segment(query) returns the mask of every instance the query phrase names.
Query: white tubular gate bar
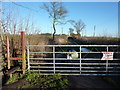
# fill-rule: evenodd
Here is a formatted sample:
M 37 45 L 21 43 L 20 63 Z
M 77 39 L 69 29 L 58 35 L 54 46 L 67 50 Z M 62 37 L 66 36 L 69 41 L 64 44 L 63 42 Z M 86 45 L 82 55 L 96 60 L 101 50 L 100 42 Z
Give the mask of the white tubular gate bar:
M 119 54 L 120 52 L 118 51 L 110 51 L 109 48 L 117 48 L 120 46 L 118 45 L 27 45 L 27 58 L 28 70 L 38 72 L 42 75 L 51 75 L 55 74 L 68 75 L 96 75 L 100 76 L 113 75 L 120 75 L 120 58 L 113 58 L 113 60 L 101 60 L 101 58 L 91 57 L 93 58 L 85 57 L 84 56 L 84 55 L 91 54 L 94 56 L 94 54 L 102 54 L 102 52 L 114 52 L 114 54 Z M 62 47 L 67 48 L 74 48 L 72 47 L 78 48 L 79 52 L 78 50 L 79 57 L 75 59 L 67 59 L 67 57 L 58 58 L 57 59 L 56 54 L 62 54 L 67 55 L 68 52 L 67 51 L 63 52 L 62 51 L 58 52 L 57 53 L 56 48 L 64 48 Z M 38 51 L 29 51 L 31 50 L 30 48 L 32 47 L 47 47 L 52 48 L 52 52 L 41 52 L 37 50 Z M 85 48 L 105 48 L 106 51 L 102 51 L 96 52 L 98 51 L 86 52 L 82 52 L 82 48 L 84 47 Z M 46 58 L 37 58 L 31 57 L 31 54 L 37 54 L 39 57 L 39 54 L 43 54 L 41 53 L 52 55 L 52 57 Z

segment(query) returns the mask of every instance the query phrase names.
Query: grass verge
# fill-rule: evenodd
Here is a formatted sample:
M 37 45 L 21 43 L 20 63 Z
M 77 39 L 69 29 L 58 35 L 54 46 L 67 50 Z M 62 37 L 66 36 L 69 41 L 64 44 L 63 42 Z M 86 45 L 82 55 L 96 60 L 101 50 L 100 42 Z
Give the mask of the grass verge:
M 68 87 L 68 80 L 67 76 L 63 76 L 58 74 L 52 75 L 40 75 L 40 73 L 32 72 L 28 72 L 24 75 L 16 73 L 12 75 L 14 76 L 12 78 L 8 78 L 10 79 L 5 83 L 8 85 L 16 82 L 22 79 L 23 80 L 27 81 L 28 83 L 25 84 L 18 87 L 18 89 L 20 89 L 27 88 L 25 89 L 30 88 L 44 89 L 53 88 L 58 90 L 61 89 L 67 89 Z

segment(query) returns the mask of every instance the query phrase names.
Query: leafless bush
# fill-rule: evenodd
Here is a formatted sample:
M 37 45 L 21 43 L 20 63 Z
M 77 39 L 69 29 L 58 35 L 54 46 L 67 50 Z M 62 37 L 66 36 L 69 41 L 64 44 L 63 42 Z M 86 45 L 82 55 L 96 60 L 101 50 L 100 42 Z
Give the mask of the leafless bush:
M 60 36 L 56 36 L 55 39 L 55 43 L 59 45 L 64 44 L 68 43 L 67 42 L 67 36 L 62 36 L 64 35 Z
M 45 37 L 41 37 L 41 35 L 32 35 L 29 37 L 28 35 L 28 39 L 27 39 L 30 45 L 50 45 L 51 44 L 50 39 L 50 38 Z M 39 46 L 32 46 L 34 47 L 30 47 L 30 51 L 35 52 L 51 52 L 52 50 L 53 49 L 49 47 Z M 34 54 L 31 56 L 36 57 L 45 57 L 48 55 L 44 53 L 39 53 L 41 54 Z

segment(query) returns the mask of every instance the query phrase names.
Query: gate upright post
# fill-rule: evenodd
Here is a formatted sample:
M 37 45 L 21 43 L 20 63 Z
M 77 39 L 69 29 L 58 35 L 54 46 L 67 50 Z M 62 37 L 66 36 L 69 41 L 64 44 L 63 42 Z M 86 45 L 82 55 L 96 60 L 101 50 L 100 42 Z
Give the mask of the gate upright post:
M 55 46 L 53 44 L 53 61 L 54 73 L 55 75 Z
M 29 46 L 27 44 L 27 58 L 28 66 L 28 70 L 30 70 L 30 66 L 29 55 Z
M 21 32 L 21 38 L 22 44 L 21 42 L 22 46 L 22 68 L 23 74 L 25 74 L 26 68 L 26 57 L 25 44 L 25 32 Z
M 108 71 L 108 60 L 106 60 L 106 74 Z M 107 53 L 108 51 L 108 45 L 107 47 Z
M 80 48 L 80 53 L 79 51 L 80 55 L 80 75 L 81 73 L 81 45 Z

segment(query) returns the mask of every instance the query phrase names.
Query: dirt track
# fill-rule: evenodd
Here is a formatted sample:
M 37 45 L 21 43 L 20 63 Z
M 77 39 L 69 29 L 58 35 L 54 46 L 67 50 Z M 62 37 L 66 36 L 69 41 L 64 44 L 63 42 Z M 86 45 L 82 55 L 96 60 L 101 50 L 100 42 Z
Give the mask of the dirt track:
M 88 88 L 86 89 L 93 88 L 119 88 L 120 83 L 118 83 L 120 79 L 120 78 L 114 78 L 116 77 L 110 78 L 112 81 L 108 81 L 110 82 L 104 80 L 102 77 L 98 76 L 69 76 L 69 87 L 72 88 Z

